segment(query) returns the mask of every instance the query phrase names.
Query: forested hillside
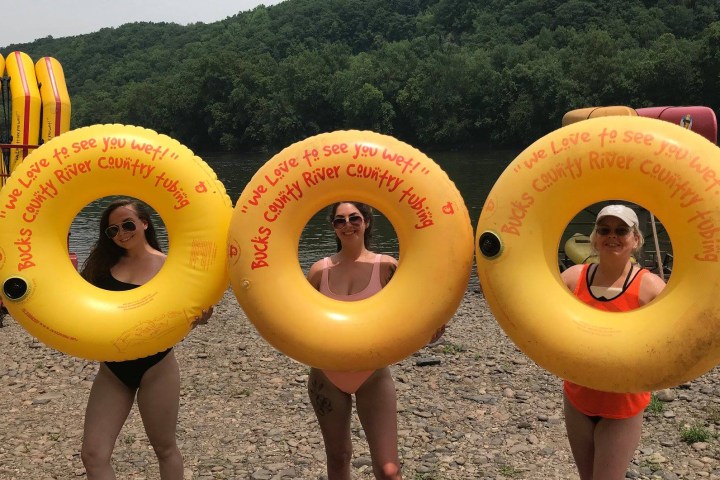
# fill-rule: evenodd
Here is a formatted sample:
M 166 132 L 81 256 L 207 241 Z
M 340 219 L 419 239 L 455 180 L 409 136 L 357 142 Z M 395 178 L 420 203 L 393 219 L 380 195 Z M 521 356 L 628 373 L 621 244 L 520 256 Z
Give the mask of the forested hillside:
M 57 58 L 63 66 L 73 104 L 73 127 L 112 122 L 142 125 L 172 136 L 198 150 L 273 150 L 319 132 L 347 128 L 370 129 L 390 134 L 423 148 L 462 148 L 478 143 L 522 147 L 558 126 L 564 111 L 585 106 L 620 104 L 634 107 L 696 104 L 720 107 L 720 0 L 605 0 L 601 2 L 576 0 L 288 0 L 270 8 L 262 6 L 215 23 L 180 26 L 175 24 L 135 23 L 74 37 L 41 39 L 29 44 L 10 45 L 0 51 L 4 56 L 16 49 L 26 52 L 35 60 L 47 55 Z

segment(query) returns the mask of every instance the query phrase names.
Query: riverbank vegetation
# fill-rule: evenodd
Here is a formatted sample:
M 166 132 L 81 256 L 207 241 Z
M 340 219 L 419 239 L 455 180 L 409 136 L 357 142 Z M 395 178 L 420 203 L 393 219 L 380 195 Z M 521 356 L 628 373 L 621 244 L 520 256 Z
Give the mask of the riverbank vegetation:
M 62 38 L 45 37 L 28 44 L 10 45 L 0 51 L 4 55 L 20 49 L 36 60 L 47 55 L 57 58 L 63 66 L 73 105 L 73 128 L 99 123 L 139 124 L 174 137 L 197 150 L 275 150 L 319 132 L 341 129 L 370 129 L 395 136 L 422 148 L 463 148 L 478 144 L 521 147 L 559 126 L 563 113 L 571 109 L 599 105 L 629 105 L 635 107 L 659 105 L 720 105 L 720 0 L 607 0 L 603 2 L 544 0 L 288 0 L 271 7 L 261 6 L 211 24 L 134 23 L 89 34 Z

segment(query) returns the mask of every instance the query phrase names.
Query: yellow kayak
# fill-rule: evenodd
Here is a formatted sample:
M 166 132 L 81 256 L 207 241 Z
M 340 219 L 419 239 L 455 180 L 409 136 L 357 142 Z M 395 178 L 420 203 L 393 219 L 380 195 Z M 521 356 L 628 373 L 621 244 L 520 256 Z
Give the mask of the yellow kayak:
M 564 250 L 567 257 L 575 264 L 592 263 L 598 263 L 597 255 L 592 250 L 589 236 L 577 233 L 576 233 L 565 242 Z
M 39 87 L 42 104 L 42 113 L 40 135 L 41 143 L 44 143 L 61 134 L 70 130 L 71 103 L 62 67 L 60 63 L 54 58 L 45 56 L 35 63 L 35 73 Z
M 563 117 L 562 122 L 562 126 L 566 126 L 586 119 L 609 116 L 638 116 L 637 111 L 631 107 L 625 106 L 606 106 L 602 107 L 589 107 L 572 110 L 566 113 Z
M 10 137 L 11 143 L 22 147 L 10 149 L 10 173 L 12 173 L 33 148 L 36 148 L 39 142 L 41 110 L 41 99 L 36 77 L 34 64 L 27 54 L 16 51 L 9 54 L 6 59 L 5 66 L 9 79 L 9 85 L 11 100 L 11 110 Z

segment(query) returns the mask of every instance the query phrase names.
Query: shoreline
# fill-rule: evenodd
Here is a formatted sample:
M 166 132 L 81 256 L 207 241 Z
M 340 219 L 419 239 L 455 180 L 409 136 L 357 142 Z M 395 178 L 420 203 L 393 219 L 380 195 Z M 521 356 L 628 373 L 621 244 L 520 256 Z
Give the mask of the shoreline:
M 441 341 L 391 366 L 398 394 L 399 451 L 405 480 L 488 479 L 571 479 L 577 476 L 564 429 L 561 380 L 534 364 L 514 346 L 495 321 L 482 295 L 471 285 Z M 174 348 L 181 368 L 181 402 L 177 436 L 185 461 L 185 479 L 324 479 L 325 459 L 321 435 L 306 394 L 307 368 L 275 350 L 258 335 L 228 288 L 208 324 L 200 326 Z M 85 403 L 97 368 L 95 362 L 74 358 L 50 349 L 36 341 L 8 315 L 0 332 L 0 405 L 4 427 L 0 433 L 0 479 L 64 479 L 85 476 L 79 454 Z M 720 423 L 720 372 L 717 368 L 690 383 L 663 392 L 662 412 L 646 412 L 641 442 L 631 465 L 628 477 L 642 479 L 720 479 L 720 448 L 716 437 Z M 156 462 L 135 406 L 118 438 L 112 461 L 119 479 L 159 479 Z M 372 479 L 367 445 L 355 413 L 352 422 L 353 446 L 353 479 Z M 681 427 L 700 426 L 713 435 L 708 441 L 689 445 L 681 439 Z

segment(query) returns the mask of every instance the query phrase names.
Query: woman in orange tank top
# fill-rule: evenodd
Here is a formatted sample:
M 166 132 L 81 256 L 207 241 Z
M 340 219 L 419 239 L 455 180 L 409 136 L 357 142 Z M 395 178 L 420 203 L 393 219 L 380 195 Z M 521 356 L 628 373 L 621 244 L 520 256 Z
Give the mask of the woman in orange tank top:
M 376 479 L 401 480 L 401 475 L 397 444 L 397 408 L 395 385 L 388 366 L 375 371 L 351 372 L 324 371 L 312 367 L 309 377 L 308 392 L 323 435 L 327 460 L 328 480 L 351 480 L 350 470 L 352 451 L 350 424 L 353 393 L 355 397 L 359 417 L 364 430 L 371 453 L 373 472 Z M 329 297 L 344 301 L 357 301 L 367 298 L 381 290 L 390 280 L 397 267 L 397 262 L 393 257 L 374 253 L 369 250 L 373 223 L 373 215 L 371 206 L 355 202 L 339 202 L 330 207 L 330 220 L 336 236 L 338 250 L 336 254 L 318 261 L 312 265 L 308 273 L 308 279 L 315 289 Z M 442 327 L 430 341 L 438 340 L 443 331 Z
M 650 392 L 630 393 L 603 392 L 575 384 L 566 380 L 564 384 L 564 406 L 567 434 L 581 480 L 621 480 L 625 478 L 627 468 L 639 443 L 644 410 L 650 401 Z M 644 305 L 653 300 L 666 285 L 660 277 L 632 263 L 631 256 L 639 252 L 643 242 L 643 237 L 638 227 L 638 218 L 634 211 L 627 206 L 615 204 L 606 206 L 598 214 L 594 228 L 590 236 L 591 243 L 598 256 L 599 262 L 594 265 L 574 265 L 562 273 L 562 278 L 568 287 L 581 301 L 601 310 L 616 312 L 631 310 Z

